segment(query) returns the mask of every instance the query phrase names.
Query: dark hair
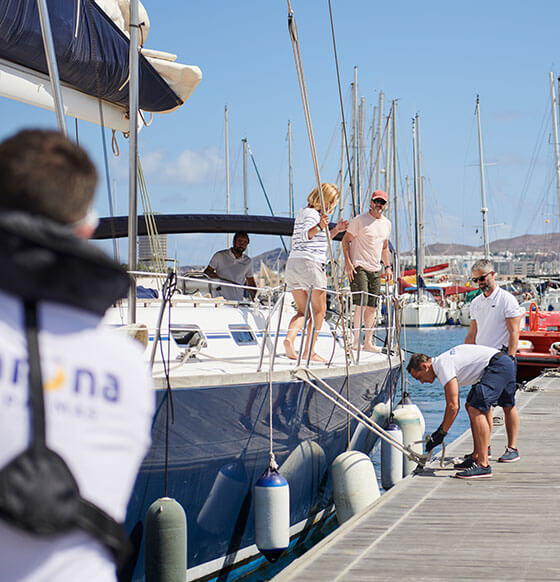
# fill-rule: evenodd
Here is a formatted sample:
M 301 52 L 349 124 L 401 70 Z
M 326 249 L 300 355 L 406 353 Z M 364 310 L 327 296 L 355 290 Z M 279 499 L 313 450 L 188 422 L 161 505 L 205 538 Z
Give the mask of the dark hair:
M 64 224 L 70 224 L 78 221 L 85 216 L 93 198 L 97 181 L 97 172 L 89 157 L 83 149 L 60 133 L 52 130 L 24 130 L 0 143 L 0 207 L 6 209 L 15 209 L 44 216 Z
M 431 358 L 425 354 L 421 353 L 414 353 L 410 358 L 407 366 L 407 370 L 409 373 L 413 370 L 416 371 L 420 369 L 420 364 L 431 360 Z
M 236 232 L 234 235 L 233 239 L 233 243 L 235 243 L 236 239 L 240 237 L 246 237 L 249 242 L 251 240 L 246 232 Z

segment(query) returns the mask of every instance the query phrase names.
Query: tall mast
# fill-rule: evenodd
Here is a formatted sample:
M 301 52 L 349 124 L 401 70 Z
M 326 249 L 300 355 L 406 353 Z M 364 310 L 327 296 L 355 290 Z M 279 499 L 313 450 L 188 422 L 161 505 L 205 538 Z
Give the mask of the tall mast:
M 358 110 L 357 98 L 357 67 L 354 67 L 354 81 L 352 86 L 353 100 L 353 117 L 352 121 L 353 123 L 352 140 L 353 162 L 352 170 L 357 202 L 357 212 L 360 213 L 361 209 L 360 198 L 361 200 L 360 190 L 361 186 L 359 182 L 358 169 L 357 140 L 358 142 L 358 115 L 357 108 Z
M 411 254 L 415 254 L 415 244 L 413 222 L 413 217 L 412 200 L 411 196 L 410 187 L 409 176 L 406 176 L 405 181 L 406 179 L 407 199 L 408 210 L 409 224 L 409 231 L 411 250 Z
M 365 153 L 364 140 L 365 118 L 365 111 L 366 105 L 364 97 L 361 97 L 359 107 L 358 132 L 358 151 L 359 155 L 358 159 L 359 169 L 359 193 L 358 206 L 361 213 L 362 208 L 362 198 L 367 190 L 367 185 L 365 179 Z
M 385 161 L 384 184 L 384 190 L 389 194 L 390 186 L 391 171 L 390 169 L 391 157 L 390 134 L 391 125 L 389 124 L 391 117 L 391 111 L 387 117 L 386 131 L 385 142 L 386 140 L 385 150 Z
M 483 151 L 482 140 L 481 125 L 480 112 L 479 95 L 477 95 L 476 102 L 476 109 L 478 128 L 479 155 L 480 161 L 481 198 L 482 205 L 481 209 L 483 228 L 484 258 L 489 259 L 490 253 L 488 235 L 488 228 L 487 217 L 488 209 L 486 205 L 486 198 L 485 187 L 484 172 Z
M 230 212 L 230 187 L 229 164 L 229 140 L 228 117 L 228 108 L 226 104 L 225 109 L 225 120 L 224 118 L 225 126 L 225 170 L 226 192 L 226 212 L 229 216 Z M 227 236 L 227 248 L 231 247 L 230 246 L 230 234 L 228 231 Z
M 375 189 L 379 189 L 380 185 L 380 159 L 381 151 L 382 129 L 383 110 L 383 106 L 384 96 L 383 91 L 380 91 L 379 98 L 378 112 L 377 127 L 376 137 L 377 147 L 376 160 Z
M 138 45 L 139 37 L 139 15 L 138 0 L 130 0 L 130 24 L 129 31 L 130 35 L 129 50 L 129 114 L 130 118 L 129 125 L 129 208 L 128 231 L 128 267 L 130 271 L 137 271 L 137 233 L 138 229 L 137 196 L 138 154 L 138 119 L 139 97 L 139 77 L 138 73 L 139 61 Z M 128 295 L 128 324 L 136 323 L 136 281 L 132 277 Z
M 247 139 L 243 137 L 242 141 L 243 147 L 243 183 L 244 205 L 244 214 L 247 215 L 248 213 L 248 203 L 247 180 Z
M 420 285 L 420 279 L 423 273 L 424 267 L 424 243 L 423 222 L 422 218 L 423 214 L 422 207 L 423 199 L 422 194 L 421 165 L 420 147 L 419 124 L 419 116 L 417 113 L 413 125 L 414 149 L 414 183 L 415 205 L 416 252 L 416 264 L 417 288 L 418 302 L 422 299 L 423 293 L 423 289 Z
M 292 121 L 288 120 L 288 153 L 289 175 L 289 214 L 290 218 L 294 218 L 294 208 L 293 185 L 293 179 L 292 156 L 292 143 L 291 122 Z
M 549 72 L 550 84 L 552 113 L 553 138 L 554 144 L 556 179 L 556 188 L 559 207 L 559 214 L 560 212 L 560 157 L 558 136 L 557 115 L 556 107 L 557 107 L 554 83 L 553 73 Z
M 339 198 L 339 218 L 342 218 L 342 213 L 344 201 L 343 191 L 344 185 L 344 174 L 345 152 L 345 147 L 346 143 L 345 138 L 345 126 L 343 121 L 341 127 L 341 151 L 340 170 L 339 177 L 340 175 L 339 188 L 340 193 Z
M 53 93 L 55 109 L 60 132 L 66 136 L 68 135 L 65 121 L 62 96 L 58 69 L 48 9 L 46 0 L 37 0 L 40 23 L 49 76 Z
M 396 100 L 393 100 L 392 109 L 392 144 L 393 152 L 392 156 L 393 182 L 394 216 L 395 246 L 396 256 L 400 258 L 399 235 L 398 208 L 398 192 L 397 181 L 398 177 L 397 172 L 397 142 L 396 119 L 397 104 Z

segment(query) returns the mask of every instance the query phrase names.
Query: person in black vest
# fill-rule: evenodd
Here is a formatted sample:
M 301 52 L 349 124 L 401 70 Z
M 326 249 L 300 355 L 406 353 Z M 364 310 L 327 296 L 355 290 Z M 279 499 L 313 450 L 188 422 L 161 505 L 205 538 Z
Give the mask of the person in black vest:
M 100 323 L 106 309 L 127 293 L 130 281 L 126 272 L 96 247 L 85 240 L 95 230 L 95 218 L 90 209 L 97 181 L 97 172 L 84 150 L 56 131 L 26 130 L 0 143 L 0 373 L 0 575 L 0 581 L 23 580 L 69 582 L 79 580 L 116 581 L 116 563 L 126 539 L 121 528 L 137 472 L 150 443 L 150 428 L 154 407 L 153 384 L 139 343 Z M 24 501 L 27 515 L 22 515 L 13 499 Z M 52 499 L 54 486 L 70 493 Z M 12 485 L 27 470 L 24 486 Z M 51 478 L 44 478 L 41 472 L 47 464 Z

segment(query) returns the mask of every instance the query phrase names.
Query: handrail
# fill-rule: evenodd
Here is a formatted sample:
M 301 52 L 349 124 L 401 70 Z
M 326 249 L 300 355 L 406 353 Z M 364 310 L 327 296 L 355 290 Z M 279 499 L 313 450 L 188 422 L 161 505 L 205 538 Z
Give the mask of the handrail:
M 257 373 L 261 371 L 264 358 L 264 352 L 265 346 L 267 342 L 268 336 L 268 332 L 270 325 L 271 320 L 274 313 L 277 309 L 280 304 L 283 310 L 284 298 L 287 292 L 285 290 L 281 296 L 281 297 L 273 306 L 269 311 L 265 327 L 263 331 L 263 336 L 260 353 L 259 362 L 257 369 Z M 280 311 L 279 318 L 279 326 L 281 321 L 282 311 Z

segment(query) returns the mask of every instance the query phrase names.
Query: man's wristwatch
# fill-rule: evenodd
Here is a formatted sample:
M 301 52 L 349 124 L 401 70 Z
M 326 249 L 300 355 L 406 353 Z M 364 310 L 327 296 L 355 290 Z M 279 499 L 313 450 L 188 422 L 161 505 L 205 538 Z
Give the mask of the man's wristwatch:
M 391 265 L 386 265 L 384 268 L 385 270 L 392 269 Z

